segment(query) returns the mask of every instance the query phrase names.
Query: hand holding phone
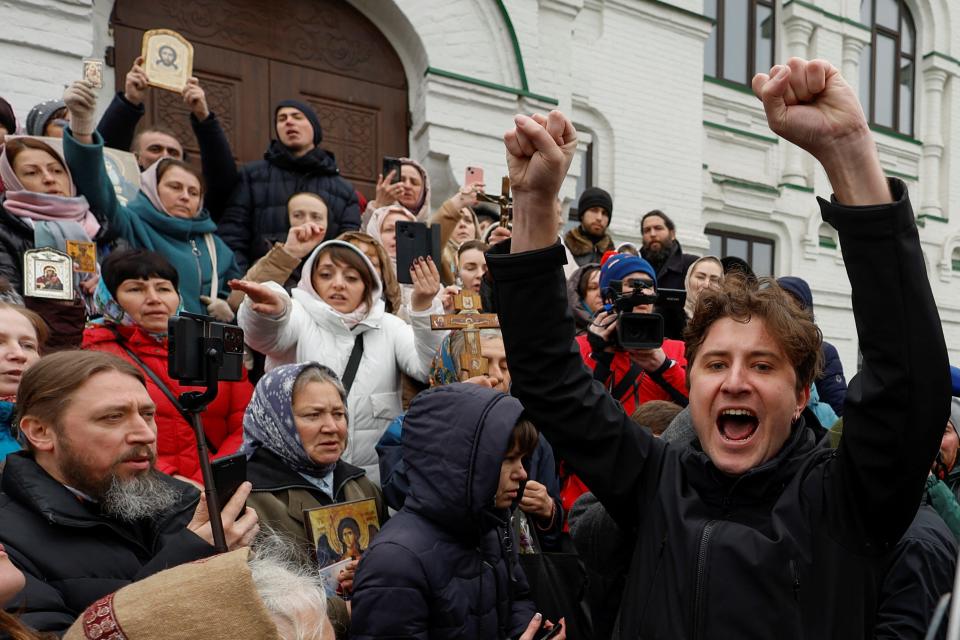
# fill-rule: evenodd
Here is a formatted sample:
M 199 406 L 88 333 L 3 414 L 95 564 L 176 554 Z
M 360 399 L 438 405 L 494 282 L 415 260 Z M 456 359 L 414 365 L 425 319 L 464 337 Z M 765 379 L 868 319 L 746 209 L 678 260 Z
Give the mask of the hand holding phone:
M 399 282 L 405 284 L 414 284 L 410 271 L 415 259 L 432 256 L 434 264 L 441 265 L 440 238 L 440 224 L 429 227 L 423 223 L 400 220 L 396 222 L 397 276 Z
M 388 156 L 383 156 L 382 172 L 383 178 L 386 179 L 392 170 L 393 172 L 393 176 L 391 180 L 391 184 L 399 183 L 401 180 L 401 169 L 402 163 L 400 159 Z
M 232 455 L 219 458 L 211 462 L 214 482 L 221 510 L 247 478 L 247 459 L 245 453 L 237 453 Z
M 484 184 L 484 170 L 480 167 L 468 166 L 466 169 L 464 183 L 464 188 L 475 184 Z

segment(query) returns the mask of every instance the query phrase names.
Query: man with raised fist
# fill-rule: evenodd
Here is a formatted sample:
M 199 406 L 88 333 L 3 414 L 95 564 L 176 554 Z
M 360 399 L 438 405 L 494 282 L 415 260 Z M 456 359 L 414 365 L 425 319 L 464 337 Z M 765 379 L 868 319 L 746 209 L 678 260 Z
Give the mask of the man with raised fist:
M 830 451 L 822 429 L 805 409 L 811 383 L 819 368 L 821 335 L 808 316 L 796 310 L 776 284 L 730 277 L 720 291 L 704 291 L 688 328 L 687 348 L 690 413 L 698 441 L 694 446 L 672 446 L 631 425 L 619 404 L 589 377 L 571 343 L 575 330 L 564 293 L 562 247 L 556 242 L 553 203 L 576 148 L 576 130 L 563 113 L 516 117 L 516 127 L 504 136 L 515 207 L 512 246 L 499 245 L 488 256 L 516 396 L 559 454 L 588 485 L 634 545 L 620 612 L 621 638 L 872 638 L 880 590 L 890 553 L 915 515 L 949 410 L 950 385 L 946 350 L 905 185 L 884 176 L 870 131 L 854 92 L 827 61 L 793 59 L 753 78 L 753 89 L 763 103 L 771 130 L 812 154 L 822 164 L 835 192 L 832 201 L 819 200 L 823 218 L 837 229 L 851 286 L 864 368 L 851 382 L 845 406 L 844 438 L 837 452 Z

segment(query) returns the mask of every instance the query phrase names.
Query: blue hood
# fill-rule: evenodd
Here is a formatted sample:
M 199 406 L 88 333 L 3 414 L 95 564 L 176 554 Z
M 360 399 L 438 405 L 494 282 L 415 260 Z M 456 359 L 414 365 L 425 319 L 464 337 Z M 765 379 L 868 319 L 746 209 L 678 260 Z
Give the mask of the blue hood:
M 507 450 L 511 433 L 524 410 L 519 401 L 498 391 L 470 384 L 457 383 L 433 388 L 423 392 L 414 399 L 404 420 L 402 440 L 403 457 L 407 465 L 410 488 L 404 507 L 439 524 L 445 529 L 479 534 L 506 519 L 506 512 L 498 513 L 493 506 L 502 462 Z
M 777 279 L 778 285 L 799 300 L 800 300 L 806 309 L 813 313 L 813 301 L 811 289 L 806 281 L 799 277 L 786 276 Z

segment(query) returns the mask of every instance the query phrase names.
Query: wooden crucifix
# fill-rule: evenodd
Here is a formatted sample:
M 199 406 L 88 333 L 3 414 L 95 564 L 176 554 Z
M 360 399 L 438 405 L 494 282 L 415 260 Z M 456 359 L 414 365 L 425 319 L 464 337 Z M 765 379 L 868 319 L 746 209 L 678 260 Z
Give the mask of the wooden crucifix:
M 477 193 L 478 200 L 497 205 L 500 209 L 500 219 L 499 226 L 506 228 L 511 228 L 512 218 L 512 199 L 510 195 L 511 186 L 509 177 L 503 177 L 502 182 L 501 195 L 497 196 L 484 193 Z
M 436 330 L 463 330 L 465 348 L 460 357 L 459 368 L 466 371 L 469 378 L 488 374 L 489 361 L 483 356 L 480 341 L 480 329 L 489 328 L 499 328 L 499 321 L 496 314 L 483 313 L 480 297 L 474 292 L 462 291 L 455 296 L 454 302 L 457 314 L 431 315 L 431 329 Z

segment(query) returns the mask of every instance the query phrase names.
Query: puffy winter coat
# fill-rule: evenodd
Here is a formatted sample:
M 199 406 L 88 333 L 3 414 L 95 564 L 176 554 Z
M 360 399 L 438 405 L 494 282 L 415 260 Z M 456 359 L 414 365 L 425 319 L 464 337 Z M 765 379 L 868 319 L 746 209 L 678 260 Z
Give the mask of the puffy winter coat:
M 141 191 L 127 207 L 120 204 L 104 167 L 102 139 L 94 132 L 94 143 L 89 145 L 77 142 L 67 129 L 63 142 L 65 159 L 72 172 L 79 192 L 89 200 L 91 211 L 108 219 L 114 233 L 125 240 L 134 248 L 141 248 L 162 253 L 177 270 L 179 275 L 179 290 L 185 311 L 206 314 L 206 306 L 199 301 L 199 296 L 210 296 L 214 261 L 218 278 L 217 296 L 225 299 L 229 294 L 228 280 L 241 277 L 243 273 L 236 265 L 231 249 L 215 234 L 216 226 L 204 208 L 193 218 L 177 218 L 158 210 Z M 213 241 L 213 254 L 208 250 L 207 233 Z
M 321 244 L 305 262 L 301 281 L 290 297 L 281 285 L 272 282 L 264 284 L 278 293 L 286 304 L 286 311 L 276 319 L 252 311 L 248 297 L 238 311 L 238 323 L 244 329 L 247 344 L 270 357 L 274 364 L 316 361 L 329 367 L 340 375 L 344 372 L 357 336 L 363 335 L 363 354 L 348 396 L 349 425 L 348 446 L 341 459 L 363 468 L 372 482 L 379 483 L 379 470 L 375 445 L 392 420 L 402 412 L 399 370 L 422 383 L 427 381 L 432 360 L 447 332 L 430 330 L 430 313 L 443 313 L 438 299 L 427 311 L 411 312 L 411 326 L 386 311 L 380 296 L 381 286 L 376 270 L 365 255 L 351 244 L 334 241 L 361 256 L 374 278 L 373 306 L 364 319 L 351 330 L 337 313 L 319 297 L 313 288 L 310 277 L 316 257 L 328 243 Z
M 820 200 L 823 217 L 837 229 L 851 287 L 865 366 L 851 384 L 847 398 L 843 439 L 835 452 L 816 442 L 816 432 L 799 419 L 778 454 L 738 477 L 726 477 L 698 447 L 676 447 L 630 426 L 620 406 L 590 379 L 571 343 L 574 329 L 564 292 L 560 247 L 509 255 L 488 254 L 488 262 L 497 290 L 501 327 L 511 367 L 512 391 L 564 461 L 584 480 L 634 545 L 620 613 L 619 638 L 873 638 L 887 558 L 916 514 L 932 460 L 939 446 L 949 408 L 950 384 L 946 349 L 937 310 L 928 282 L 914 217 L 902 183 L 891 179 L 892 204 L 846 208 Z M 910 313 L 888 314 L 891 299 Z
M 148 393 L 157 406 L 157 468 L 170 475 L 180 475 L 202 483 L 195 436 L 192 428 L 150 377 L 145 374 Z M 237 382 L 220 382 L 217 397 L 202 414 L 204 429 L 211 447 L 211 459 L 235 453 L 242 444 L 243 434 L 242 422 L 244 413 L 253 393 L 253 386 L 245 378 Z M 116 327 L 127 345 L 164 383 L 177 398 L 183 392 L 200 388 L 182 386 L 167 374 L 168 351 L 166 341 L 160 343 L 138 327 Z M 140 368 L 119 343 L 111 325 L 92 324 L 85 329 L 82 348 L 107 352 L 117 355 Z
M 173 508 L 154 519 L 126 523 L 99 514 L 96 504 L 85 503 L 49 475 L 24 451 L 7 456 L 0 496 L 0 539 L 12 561 L 26 575 L 26 586 L 19 596 L 4 604 L 9 612 L 17 613 L 22 609 L 21 621 L 40 631 L 64 632 L 92 602 L 130 583 L 171 567 L 213 555 L 215 548 L 185 528 L 192 518 L 199 499 L 199 492 L 190 485 L 165 477 L 165 482 L 175 485 L 182 493 L 181 499 Z
M 516 637 L 524 630 L 537 609 L 528 598 L 528 585 L 518 562 L 508 524 L 508 511 L 493 508 L 501 464 L 507 452 L 511 431 L 524 409 L 514 398 L 477 385 L 451 384 L 425 391 L 415 398 L 404 421 L 403 452 L 411 489 L 402 509 L 382 529 L 360 562 L 354 586 L 351 634 L 352 639 L 392 638 L 490 640 Z
M 287 201 L 297 192 L 309 192 L 319 194 L 328 206 L 327 238 L 334 238 L 347 230 L 358 230 L 360 226 L 360 211 L 356 193 L 352 184 L 340 176 L 333 154 L 318 147 L 298 159 L 278 141 L 273 141 L 264 156 L 264 160 L 249 163 L 240 169 L 240 180 L 219 222 L 219 232 L 225 241 L 236 253 L 237 262 L 243 271 L 261 257 L 277 242 L 284 242 L 289 228 Z

